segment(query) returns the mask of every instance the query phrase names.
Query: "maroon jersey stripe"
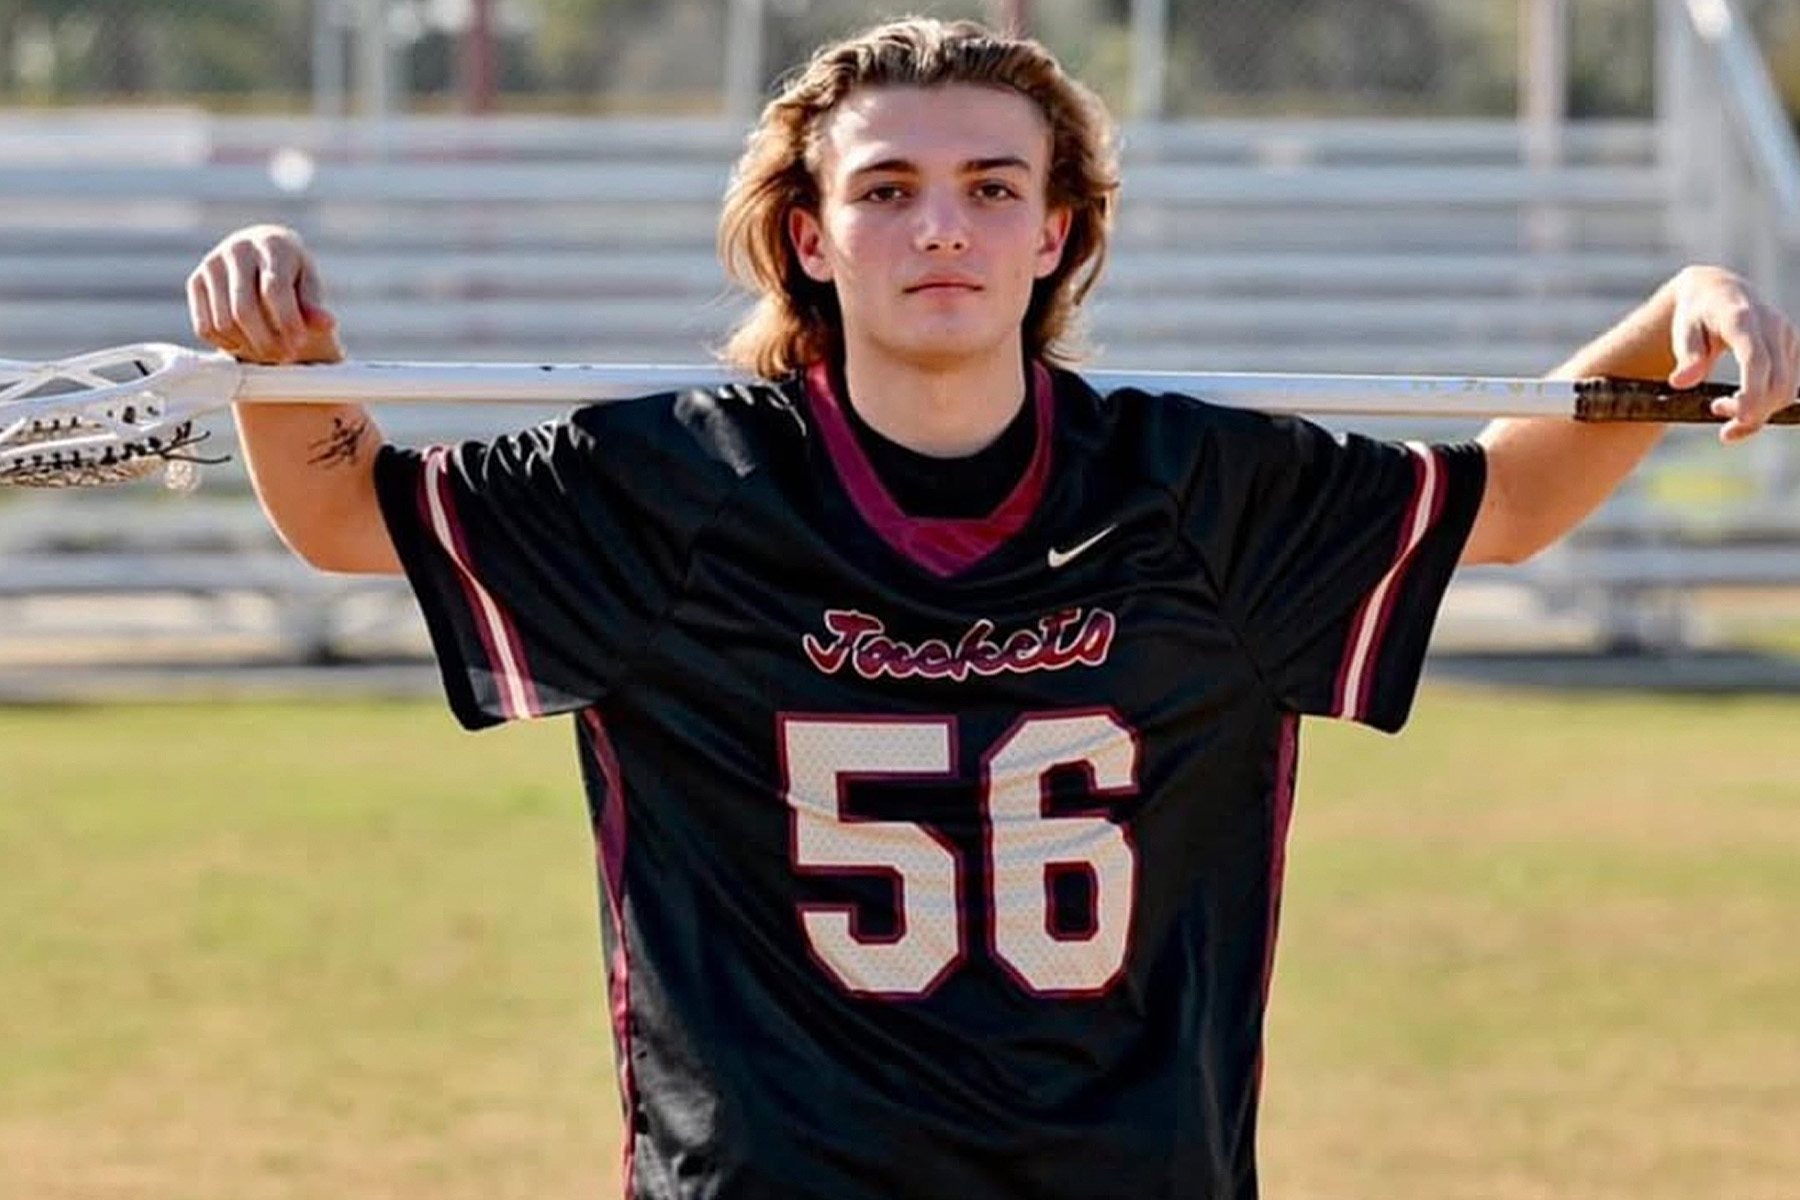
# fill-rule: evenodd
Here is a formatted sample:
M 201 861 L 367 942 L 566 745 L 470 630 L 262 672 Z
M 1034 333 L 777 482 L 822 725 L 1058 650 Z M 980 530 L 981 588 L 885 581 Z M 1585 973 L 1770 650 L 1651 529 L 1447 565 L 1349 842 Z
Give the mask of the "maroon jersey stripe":
M 1055 407 L 1051 376 L 1041 364 L 1031 364 L 1031 401 L 1035 405 L 1036 433 L 1032 460 L 1013 491 L 986 517 L 969 519 L 911 517 L 900 508 L 868 460 L 842 407 L 846 401 L 837 394 L 828 364 L 821 363 L 808 370 L 805 391 L 828 452 L 839 477 L 863 520 L 897 551 L 940 578 L 951 576 L 986 558 L 1026 524 L 1042 496 L 1049 473 Z
M 523 645 L 509 613 L 482 583 L 472 569 L 465 536 L 446 470 L 449 448 L 433 447 L 425 455 L 421 481 L 420 508 L 425 521 L 454 565 L 497 683 L 503 714 L 510 719 L 541 716 L 543 709 L 524 666 Z
M 1406 447 L 1414 456 L 1416 477 L 1414 495 L 1401 523 L 1401 540 L 1392 565 L 1363 601 L 1350 628 L 1330 716 L 1366 717 L 1376 667 L 1402 575 L 1442 508 L 1444 492 L 1442 466 L 1434 450 L 1416 443 L 1408 443 Z
M 630 1010 L 630 957 L 624 917 L 625 880 L 624 875 L 628 828 L 623 777 L 611 738 L 598 711 L 588 707 L 580 715 L 587 728 L 591 753 L 605 786 L 600 819 L 595 831 L 596 846 L 609 902 L 608 912 L 613 934 L 613 950 L 608 974 L 610 1013 L 614 1031 L 624 1111 L 622 1180 L 624 1196 L 633 1195 L 635 1129 L 638 1097 L 632 1065 Z
M 1290 712 L 1282 718 L 1277 746 L 1272 814 L 1267 921 L 1260 1006 L 1266 1012 L 1271 989 L 1282 894 L 1285 878 L 1286 854 L 1294 804 L 1300 716 Z M 1264 1045 L 1259 1038 L 1256 1058 L 1255 1085 L 1260 1089 L 1264 1063 Z

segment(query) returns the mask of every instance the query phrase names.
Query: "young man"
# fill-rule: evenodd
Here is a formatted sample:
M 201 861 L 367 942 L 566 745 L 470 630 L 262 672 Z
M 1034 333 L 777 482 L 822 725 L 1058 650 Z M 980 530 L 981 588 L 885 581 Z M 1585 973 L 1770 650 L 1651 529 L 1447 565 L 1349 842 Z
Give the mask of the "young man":
M 1518 561 L 1572 527 L 1651 447 L 1654 430 L 1500 421 L 1470 446 L 1393 446 L 1171 395 L 1098 394 L 1060 368 L 1068 319 L 1103 255 L 1114 187 L 1105 116 L 1036 44 L 918 19 L 825 48 L 766 110 L 725 203 L 721 248 L 762 299 L 728 352 L 769 382 L 589 407 L 562 423 L 492 442 L 414 452 L 386 446 L 357 406 L 242 408 L 237 417 L 261 502 L 293 549 L 324 570 L 406 572 L 422 601 L 454 712 L 465 725 L 572 712 L 599 847 L 629 1192 L 644 1197 L 1249 1198 L 1257 1194 L 1253 1150 L 1261 1035 L 1301 714 L 1344 716 L 1393 731 L 1405 721 L 1438 601 L 1457 561 Z M 1726 271 L 1690 267 L 1560 370 L 1697 380 L 1727 351 L 1744 372 L 1723 436 L 1747 436 L 1796 391 L 1796 331 Z M 340 356 L 315 265 L 291 231 L 261 226 L 228 236 L 188 281 L 196 329 L 204 340 L 259 362 L 326 360 Z

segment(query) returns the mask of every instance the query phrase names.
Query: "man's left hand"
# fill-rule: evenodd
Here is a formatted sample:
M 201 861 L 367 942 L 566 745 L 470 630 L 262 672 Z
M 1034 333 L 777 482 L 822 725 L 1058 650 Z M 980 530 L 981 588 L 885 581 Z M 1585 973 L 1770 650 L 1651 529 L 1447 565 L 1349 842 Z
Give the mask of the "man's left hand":
M 1774 412 L 1795 402 L 1800 383 L 1800 332 L 1782 312 L 1756 295 L 1745 280 L 1733 272 L 1719 267 L 1689 266 L 1671 280 L 1676 302 L 1670 333 L 1677 364 L 1668 381 L 1673 388 L 1691 387 L 1703 382 L 1720 355 L 1728 353 L 1737 360 L 1741 379 L 1737 393 L 1713 401 L 1712 413 L 1727 419 L 1719 434 L 1721 442 L 1738 442 L 1758 432 Z

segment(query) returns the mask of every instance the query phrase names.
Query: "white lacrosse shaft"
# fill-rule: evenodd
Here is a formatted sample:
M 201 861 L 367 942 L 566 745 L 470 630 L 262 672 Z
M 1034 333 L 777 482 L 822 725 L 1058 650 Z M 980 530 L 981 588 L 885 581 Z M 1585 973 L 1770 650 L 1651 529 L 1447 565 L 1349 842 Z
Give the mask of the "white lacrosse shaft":
M 657 392 L 746 381 L 746 377 L 715 365 L 654 365 L 408 362 L 353 362 L 300 366 L 257 366 L 167 343 L 142 343 L 111 348 L 48 364 L 0 360 L 0 445 L 9 424 L 75 412 L 110 414 L 132 404 L 141 410 L 125 422 L 141 426 L 147 416 L 170 420 L 196 416 L 233 402 L 563 404 L 622 399 Z M 1274 412 L 1486 418 L 1573 415 L 1578 395 L 1575 381 L 1528 378 L 1090 370 L 1081 374 L 1100 391 L 1128 388 L 1183 393 L 1215 404 Z
M 394 362 L 346 362 L 340 364 L 280 367 L 243 366 L 233 399 L 246 402 L 481 403 L 557 404 L 627 398 L 655 392 L 746 381 L 744 376 L 713 366 L 679 366 Z M 1319 374 L 1207 373 L 1095 370 L 1080 373 L 1101 392 L 1122 388 L 1181 393 L 1220 405 L 1274 412 L 1480 418 L 1572 415 L 1577 397 L 1574 381 L 1519 378 Z
M 715 365 L 356 362 L 299 366 L 257 366 L 167 343 L 138 343 L 43 364 L 0 359 L 0 465 L 24 452 L 16 448 L 22 433 L 50 424 L 67 429 L 64 448 L 82 439 L 127 439 L 237 403 L 368 403 L 576 404 L 745 381 L 746 377 Z M 1101 392 L 1125 388 L 1186 394 L 1218 405 L 1274 412 L 1447 418 L 1572 417 L 1583 403 L 1583 388 L 1601 382 L 1513 377 L 1362 375 L 1091 370 L 1082 375 Z M 1709 414 L 1691 407 L 1687 414 L 1659 410 L 1630 419 L 1709 420 Z
M 0 485 L 83 486 L 135 479 L 157 460 L 191 473 L 204 459 L 192 450 L 210 435 L 195 421 L 232 403 L 445 403 L 571 405 L 745 381 L 745 377 L 714 366 L 491 363 L 373 362 L 271 367 L 241 364 L 229 356 L 161 343 L 139 343 L 41 364 L 0 359 Z M 1326 374 L 1210 373 L 1098 370 L 1083 373 L 1103 393 L 1123 389 L 1186 394 L 1221 406 L 1304 414 L 1460 418 L 1534 417 L 1671 422 L 1718 422 L 1710 406 L 1733 388 L 1713 383 L 1672 391 L 1661 381 Z M 1791 406 L 1771 418 L 1774 423 L 1800 424 L 1800 406 Z

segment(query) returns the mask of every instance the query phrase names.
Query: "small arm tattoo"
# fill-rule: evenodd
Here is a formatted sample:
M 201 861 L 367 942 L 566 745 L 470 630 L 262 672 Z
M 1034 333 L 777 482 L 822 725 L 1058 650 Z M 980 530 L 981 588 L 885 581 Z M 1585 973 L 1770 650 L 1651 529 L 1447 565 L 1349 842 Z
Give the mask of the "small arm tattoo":
M 348 423 L 342 418 L 334 418 L 332 433 L 312 444 L 312 452 L 307 461 L 309 465 L 328 467 L 354 463 L 359 459 L 362 443 L 368 427 L 367 419 Z

